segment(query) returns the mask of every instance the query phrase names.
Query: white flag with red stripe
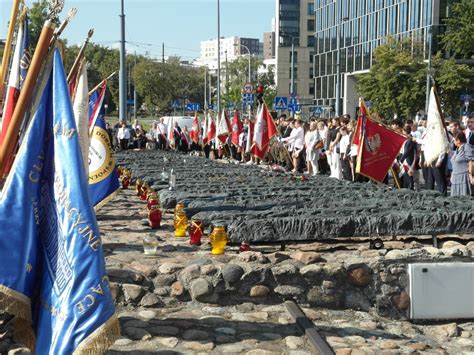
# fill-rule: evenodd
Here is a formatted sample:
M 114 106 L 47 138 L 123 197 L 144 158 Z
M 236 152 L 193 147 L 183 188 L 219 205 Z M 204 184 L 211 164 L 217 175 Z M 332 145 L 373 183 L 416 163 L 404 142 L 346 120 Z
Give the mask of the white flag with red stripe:
M 6 99 L 4 104 L 1 128 L 0 139 L 0 145 L 2 144 L 4 139 L 14 111 L 20 92 L 20 78 L 21 62 L 24 31 L 22 23 L 19 28 L 16 45 L 12 61 L 9 79 L 7 89 Z
M 203 145 L 205 145 L 209 143 L 215 138 L 216 132 L 216 126 L 213 118 L 211 113 L 209 112 L 207 117 L 205 130 L 205 134 L 203 134 Z
M 170 148 L 174 148 L 175 147 L 174 128 L 174 119 L 172 116 L 171 120 L 168 121 L 167 132 L 167 141 L 168 143 Z
M 89 106 L 92 108 L 92 112 L 89 118 L 89 134 L 92 134 L 92 132 L 95 126 L 96 121 L 99 116 L 105 96 L 105 94 L 107 86 L 107 80 L 104 80 L 102 84 L 101 85 L 101 90 L 97 99 L 94 103 L 89 102 Z
M 231 131 L 231 127 L 230 122 L 224 110 L 222 113 L 218 122 L 217 131 L 216 133 L 217 137 L 222 144 L 225 144 Z

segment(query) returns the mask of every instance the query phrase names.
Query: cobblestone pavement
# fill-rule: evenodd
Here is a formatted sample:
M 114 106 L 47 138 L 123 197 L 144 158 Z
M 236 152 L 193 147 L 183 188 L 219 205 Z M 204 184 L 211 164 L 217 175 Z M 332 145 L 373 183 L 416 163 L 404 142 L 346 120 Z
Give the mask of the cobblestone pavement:
M 122 336 L 106 354 L 222 354 L 226 353 L 243 354 L 286 354 L 299 355 L 316 353 L 303 332 L 299 329 L 285 308 L 282 298 L 255 298 L 239 303 L 231 296 L 239 290 L 232 289 L 232 278 L 239 278 L 243 275 L 236 270 L 225 269 L 224 276 L 228 289 L 228 299 L 210 299 L 206 288 L 219 286 L 204 284 L 202 276 L 222 272 L 230 260 L 238 255 L 238 247 L 229 247 L 223 256 L 212 256 L 206 240 L 201 247 L 191 246 L 186 238 L 173 237 L 172 211 L 164 211 L 161 230 L 153 231 L 147 225 L 145 203 L 130 189 L 121 192 L 118 197 L 97 213 L 106 255 L 108 273 L 116 300 Z M 337 354 L 399 354 L 403 353 L 436 354 L 474 354 L 474 322 L 449 322 L 426 324 L 419 324 L 379 317 L 372 309 L 367 312 L 303 307 L 304 311 Z M 159 237 L 159 244 L 156 257 L 143 255 L 142 238 L 151 233 Z M 258 262 L 249 261 L 249 268 L 258 267 Z

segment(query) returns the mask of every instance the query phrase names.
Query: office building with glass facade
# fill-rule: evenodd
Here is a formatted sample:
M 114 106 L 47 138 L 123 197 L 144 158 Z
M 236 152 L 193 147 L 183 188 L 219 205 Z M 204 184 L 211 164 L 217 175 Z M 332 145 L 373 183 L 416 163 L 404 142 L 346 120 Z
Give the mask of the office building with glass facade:
M 432 39 L 432 52 L 437 51 L 436 34 L 442 29 L 439 25 L 446 16 L 451 1 L 447 0 L 314 0 L 315 27 L 314 68 L 314 103 L 324 108 L 324 116 L 347 113 L 354 117 L 358 103 L 358 94 L 355 86 L 358 75 L 369 72 L 372 63 L 374 50 L 390 36 L 397 38 L 412 38 L 412 43 L 421 44 L 427 59 L 430 46 L 429 43 Z
M 276 62 L 276 67 L 275 78 L 277 86 L 277 96 L 284 96 L 289 97 L 292 91 L 297 100 L 301 105 L 302 111 L 307 113 L 309 105 L 313 105 L 314 95 L 313 61 L 314 53 L 314 33 L 315 29 L 314 8 L 314 0 L 276 0 L 276 21 L 275 32 L 276 48 L 275 52 Z

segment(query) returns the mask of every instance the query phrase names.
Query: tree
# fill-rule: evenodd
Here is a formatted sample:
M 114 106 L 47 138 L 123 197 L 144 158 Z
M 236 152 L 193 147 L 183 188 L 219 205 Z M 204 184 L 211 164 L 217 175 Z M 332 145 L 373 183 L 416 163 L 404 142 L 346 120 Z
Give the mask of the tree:
M 460 96 L 470 92 L 474 86 L 474 68 L 464 64 L 457 64 L 454 58 L 444 59 L 439 52 L 433 59 L 433 74 L 437 84 L 440 89 L 440 99 L 444 113 L 447 116 L 458 117 L 461 105 Z
M 39 0 L 34 2 L 28 12 L 30 22 L 29 26 L 30 30 L 30 48 L 34 49 L 35 49 L 45 21 L 49 18 L 49 0 Z M 53 20 L 57 26 L 59 23 L 58 19 Z
M 412 47 L 405 42 L 400 42 L 393 39 L 388 39 L 386 44 L 379 47 L 375 50 L 374 57 L 374 63 L 369 73 L 362 76 L 357 83 L 357 88 L 359 92 L 365 99 L 373 102 L 372 109 L 387 121 L 391 121 L 394 115 L 408 117 L 415 115 L 416 111 L 424 108 L 425 102 L 426 65 L 423 61 L 422 57 L 416 49 L 413 55 L 409 47 Z
M 183 103 L 187 101 L 202 103 L 203 69 L 182 65 L 179 58 L 171 58 L 165 63 L 155 61 L 150 59 L 142 58 L 132 71 L 132 78 L 136 85 L 137 92 L 142 98 L 147 107 L 156 107 L 159 111 L 169 112 L 169 108 L 171 100 L 180 99 Z
M 228 68 L 229 81 L 228 88 L 228 94 L 224 96 L 225 102 L 233 102 L 238 106 L 242 106 L 242 90 L 243 86 L 248 80 L 248 57 L 242 57 L 242 56 L 229 63 Z M 270 108 L 276 94 L 274 75 L 274 68 L 270 66 L 268 73 L 258 76 L 257 81 L 253 83 L 255 88 L 257 82 L 261 82 L 265 88 L 264 95 L 264 100 Z M 261 66 L 262 62 L 253 57 L 251 59 L 251 67 L 253 68 Z
M 442 37 L 441 42 L 445 51 L 452 52 L 455 56 L 459 56 L 464 59 L 469 58 L 474 58 L 474 41 L 472 37 L 474 32 L 474 1 L 470 0 L 463 0 L 459 2 L 452 4 L 451 11 L 452 9 L 452 14 L 446 21 L 447 27 L 447 31 Z

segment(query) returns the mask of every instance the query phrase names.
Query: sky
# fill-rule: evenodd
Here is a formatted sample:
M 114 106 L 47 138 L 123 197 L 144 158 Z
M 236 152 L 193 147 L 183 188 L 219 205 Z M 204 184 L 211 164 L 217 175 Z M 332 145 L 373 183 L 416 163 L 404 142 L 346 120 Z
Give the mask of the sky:
M 217 0 L 125 0 L 126 32 L 127 52 L 135 52 L 161 58 L 162 52 L 162 43 L 165 43 L 165 56 L 172 55 L 178 55 L 184 60 L 190 60 L 200 56 L 200 41 L 217 38 Z M 105 46 L 118 48 L 120 39 L 120 22 L 121 0 L 100 0 L 96 1 L 76 0 L 66 0 L 60 19 L 63 19 L 71 7 L 76 7 L 78 11 L 76 16 L 63 33 L 62 37 L 67 39 L 69 44 L 75 44 L 80 45 L 84 40 L 89 29 L 93 28 L 95 32 L 92 41 Z M 275 0 L 220 0 L 220 19 L 221 37 L 237 36 L 242 37 L 257 38 L 263 41 L 263 33 L 271 31 L 271 22 L 275 14 Z M 5 39 L 13 0 L 0 0 L 0 38 Z M 26 5 L 30 6 L 35 1 L 25 0 Z

